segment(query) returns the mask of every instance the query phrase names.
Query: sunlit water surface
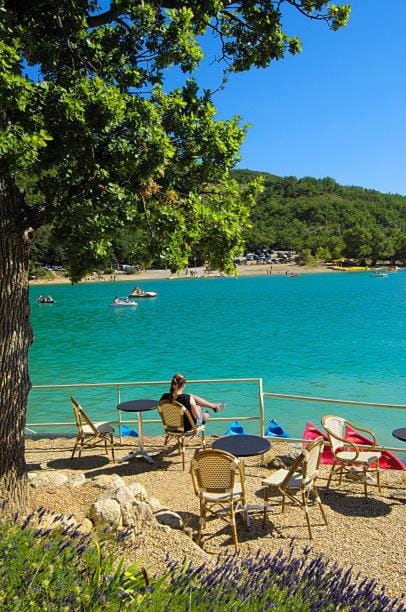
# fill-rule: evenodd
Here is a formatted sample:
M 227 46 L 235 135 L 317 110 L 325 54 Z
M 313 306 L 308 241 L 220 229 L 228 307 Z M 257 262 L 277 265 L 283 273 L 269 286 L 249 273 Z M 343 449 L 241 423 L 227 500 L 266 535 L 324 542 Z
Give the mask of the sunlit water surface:
M 115 295 L 126 296 L 134 285 L 126 282 L 51 286 L 46 288 L 55 298 L 55 305 L 37 304 L 35 300 L 45 287 L 31 287 L 30 295 L 35 340 L 30 353 L 30 372 L 33 385 L 169 380 L 174 372 L 182 372 L 190 379 L 263 377 L 265 391 L 280 393 L 398 404 L 406 403 L 406 361 L 405 352 L 406 272 L 402 271 L 376 279 L 367 273 L 305 274 L 295 278 L 275 276 L 147 281 L 141 283 L 144 289 L 158 292 L 158 298 L 140 300 L 137 308 L 112 308 L 110 304 Z M 353 408 L 266 399 L 266 418 L 276 418 L 291 434 L 300 435 L 308 419 L 318 423 L 326 412 L 349 416 L 357 423 L 374 428 L 382 441 L 394 445 L 391 430 L 405 424 L 404 412 L 363 408 Z M 116 419 L 116 392 L 111 389 L 83 391 L 65 389 L 57 392 L 31 391 L 28 421 L 73 421 L 69 396 L 74 393 L 95 419 Z M 227 401 L 227 415 L 245 416 L 258 414 L 258 388 L 252 384 L 200 385 L 188 388 L 215 401 Z M 138 397 L 159 397 L 166 387 L 127 389 L 122 392 L 122 400 Z M 211 425 L 211 432 L 224 433 L 226 424 Z M 252 423 L 246 426 L 247 431 L 256 432 L 259 425 Z M 153 425 L 146 429 L 152 433 L 162 430 Z

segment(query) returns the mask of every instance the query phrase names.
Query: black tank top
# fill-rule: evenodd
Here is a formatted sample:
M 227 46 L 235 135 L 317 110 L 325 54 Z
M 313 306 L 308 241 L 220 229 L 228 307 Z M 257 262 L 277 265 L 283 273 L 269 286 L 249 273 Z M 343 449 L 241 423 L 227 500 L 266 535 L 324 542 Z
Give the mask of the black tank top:
M 196 423 L 196 420 L 192 413 L 190 399 L 191 396 L 188 394 L 181 394 L 177 396 L 176 401 L 180 403 L 187 409 L 191 416 L 194 423 Z M 190 424 L 189 420 L 184 418 L 184 425 L 185 431 L 190 431 L 192 428 Z M 164 393 L 161 398 L 161 400 L 167 400 L 172 401 L 172 397 L 170 393 Z

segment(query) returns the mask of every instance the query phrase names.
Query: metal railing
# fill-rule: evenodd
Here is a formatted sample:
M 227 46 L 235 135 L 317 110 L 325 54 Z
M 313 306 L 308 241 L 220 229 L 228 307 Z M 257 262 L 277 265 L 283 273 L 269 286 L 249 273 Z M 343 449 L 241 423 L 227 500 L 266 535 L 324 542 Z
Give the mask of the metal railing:
M 355 400 L 346 400 L 308 396 L 303 396 L 266 392 L 263 393 L 263 398 L 272 398 L 293 401 L 299 401 L 324 404 L 329 404 L 351 406 L 366 408 L 397 410 L 406 410 L 406 405 L 380 403 L 366 402 Z M 380 449 L 405 453 L 406 449 L 402 448 L 379 445 Z M 311 442 L 303 438 L 289 438 L 290 441 L 295 442 Z M 360 448 L 372 449 L 371 445 L 356 444 Z M 273 438 L 273 440 L 286 440 L 283 438 Z M 325 443 L 329 446 L 329 441 Z
M 121 403 L 121 395 L 123 388 L 170 386 L 170 381 L 165 380 L 161 381 L 114 382 L 108 383 L 85 383 L 53 385 L 36 385 L 32 387 L 31 391 L 53 390 L 64 389 L 96 389 L 111 388 L 115 389 L 115 396 L 117 405 Z M 248 383 L 253 383 L 257 384 L 258 394 L 259 410 L 258 415 L 252 416 L 238 416 L 239 421 L 259 421 L 259 432 L 264 431 L 264 417 L 262 393 L 262 379 L 258 378 L 250 378 L 224 379 L 204 379 L 188 380 L 188 385 L 205 384 Z M 28 422 L 25 427 L 32 429 L 46 427 L 71 427 L 76 425 L 75 421 L 66 421 L 62 422 Z M 118 411 L 118 419 L 108 421 L 115 424 L 135 424 L 138 419 L 133 419 L 121 420 L 121 411 Z M 223 417 L 215 417 L 215 421 L 222 422 L 233 421 L 236 417 Z M 143 419 L 143 424 L 154 424 L 161 423 L 161 419 Z
M 253 416 L 223 416 L 214 418 L 214 422 L 230 422 L 236 419 L 243 422 L 252 421 L 258 421 L 259 435 L 264 436 L 265 430 L 265 402 L 266 398 L 275 399 L 280 399 L 289 401 L 352 406 L 362 408 L 401 410 L 406 410 L 406 405 L 366 402 L 354 400 L 347 400 L 265 392 L 263 388 L 263 378 L 219 378 L 217 379 L 204 379 L 188 380 L 188 385 L 205 384 L 234 384 L 247 383 L 256 385 L 258 397 L 258 414 Z M 78 383 L 55 385 L 37 385 L 32 387 L 32 391 L 52 391 L 60 389 L 101 389 L 106 388 L 114 389 L 116 405 L 120 404 L 123 388 L 144 387 L 160 387 L 169 385 L 171 381 L 165 380 L 159 381 L 114 382 L 106 383 Z M 62 427 L 75 427 L 75 421 L 65 421 L 63 422 L 28 422 L 25 428 L 30 429 Z M 135 424 L 137 419 L 131 419 L 121 420 L 121 411 L 118 411 L 118 419 L 109 421 L 115 424 Z M 280 438 L 274 437 L 273 441 L 307 442 L 311 441 L 303 438 Z M 383 449 L 405 453 L 405 448 L 401 448 L 385 446 L 379 446 Z M 154 424 L 161 423 L 161 419 L 143 419 L 143 424 Z M 360 447 L 371 448 L 370 446 L 360 445 Z

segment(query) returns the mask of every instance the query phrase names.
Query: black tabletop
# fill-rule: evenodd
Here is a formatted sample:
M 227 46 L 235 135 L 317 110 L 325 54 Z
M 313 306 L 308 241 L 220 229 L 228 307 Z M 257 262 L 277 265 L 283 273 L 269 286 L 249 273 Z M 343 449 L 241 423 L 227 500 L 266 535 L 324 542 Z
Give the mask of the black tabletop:
M 117 409 L 121 411 L 132 412 L 138 412 L 149 411 L 157 408 L 158 400 L 146 399 L 138 399 L 134 400 L 130 400 L 117 405 Z
M 212 448 L 228 452 L 238 457 L 248 457 L 262 454 L 269 450 L 271 446 L 270 441 L 259 436 L 251 435 L 247 435 L 233 435 L 220 438 L 212 443 Z
M 402 441 L 405 441 L 406 443 L 406 427 L 402 427 L 404 428 L 400 428 L 393 430 L 392 435 L 396 438 Z

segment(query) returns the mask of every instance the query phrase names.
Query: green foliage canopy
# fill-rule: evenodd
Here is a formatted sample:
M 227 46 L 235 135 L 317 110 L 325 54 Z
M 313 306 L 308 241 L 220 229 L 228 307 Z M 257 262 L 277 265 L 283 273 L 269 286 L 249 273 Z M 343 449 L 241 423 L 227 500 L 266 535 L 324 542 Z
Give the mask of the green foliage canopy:
M 19 223 L 27 232 L 48 224 L 52 229 L 52 240 L 65 249 L 73 281 L 79 280 L 108 251 L 112 240 L 122 228 L 131 227 L 138 236 L 137 249 L 145 261 L 157 259 L 174 270 L 184 266 L 194 247 L 216 267 L 229 270 L 241 247 L 249 208 L 258 189 L 258 180 L 241 186 L 229 174 L 239 157 L 239 151 L 246 129 L 237 118 L 218 122 L 210 90 L 202 93 L 190 75 L 183 87 L 170 92 L 165 91 L 165 70 L 174 65 L 186 74 L 193 72 L 204 55 L 199 38 L 210 30 L 219 40 L 219 60 L 223 60 L 226 72 L 244 71 L 253 66 L 266 68 L 272 61 L 300 51 L 300 41 L 282 30 L 283 9 L 293 7 L 307 17 L 325 22 L 334 30 L 346 24 L 350 10 L 348 5 L 336 6 L 321 0 L 289 0 L 257 2 L 210 0 L 163 1 L 113 0 L 107 10 L 102 11 L 95 0 L 50 0 L 30 1 L 0 0 L 0 172 L 19 189 L 22 199 Z M 26 67 L 37 67 L 41 78 L 32 79 Z

